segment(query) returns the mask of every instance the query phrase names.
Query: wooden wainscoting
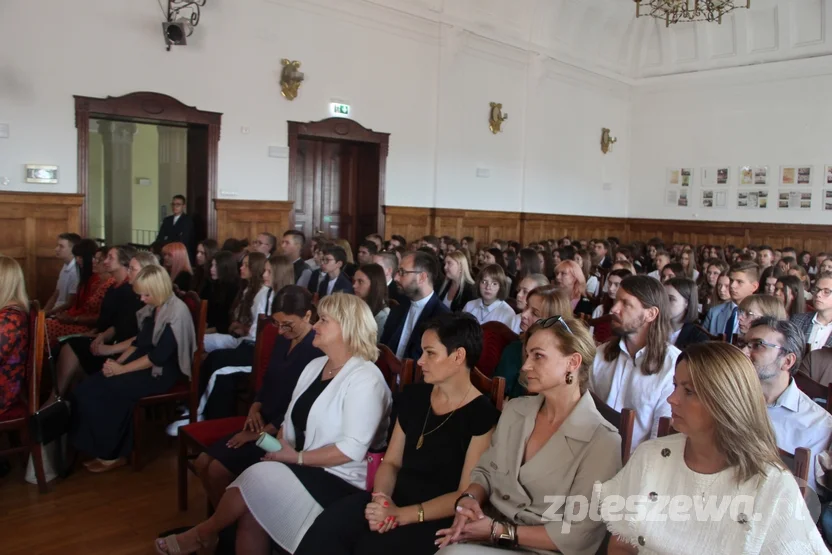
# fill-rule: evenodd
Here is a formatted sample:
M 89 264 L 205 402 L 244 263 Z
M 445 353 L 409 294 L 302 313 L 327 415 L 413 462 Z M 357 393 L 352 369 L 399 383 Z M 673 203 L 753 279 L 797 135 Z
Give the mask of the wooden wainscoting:
M 84 195 L 12 192 L 0 192 L 0 253 L 14 258 L 21 264 L 26 280 L 27 291 L 30 297 L 45 303 L 55 289 L 62 263 L 55 258 L 55 248 L 58 235 L 65 232 L 81 233 L 80 225 L 81 219 L 80 209 L 84 199 Z
M 566 236 L 582 239 L 616 236 L 624 243 L 639 240 L 644 242 L 656 236 L 667 243 L 684 242 L 697 245 L 708 244 L 733 244 L 738 246 L 767 244 L 775 248 L 789 246 L 814 253 L 821 252 L 832 252 L 832 226 L 795 224 L 784 224 L 687 220 L 636 219 L 548 214 L 385 206 L 386 237 L 399 233 L 410 241 L 427 234 L 452 236 L 458 239 L 467 235 L 474 237 L 478 243 L 490 242 L 495 239 L 518 240 L 523 244 L 550 238 L 556 239 Z
M 262 201 L 246 200 L 214 199 L 217 222 L 217 239 L 221 246 L 226 239 L 231 238 L 254 240 L 260 232 L 270 232 L 279 239 L 285 231 L 292 228 L 293 201 Z

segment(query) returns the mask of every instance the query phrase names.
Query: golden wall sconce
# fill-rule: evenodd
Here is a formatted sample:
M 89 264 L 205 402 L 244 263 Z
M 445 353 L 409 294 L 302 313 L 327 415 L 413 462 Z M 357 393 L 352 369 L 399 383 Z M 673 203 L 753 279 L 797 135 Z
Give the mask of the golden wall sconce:
M 611 131 L 607 128 L 602 128 L 601 145 L 601 149 L 602 153 L 606 154 L 612 149 L 612 145 L 617 142 L 618 138 L 611 136 Z
M 292 101 L 297 97 L 299 88 L 304 80 L 304 74 L 299 71 L 302 62 L 297 61 L 291 61 L 287 59 L 282 59 L 281 62 L 283 66 L 280 77 L 281 91 L 283 96 L 288 100 Z
M 490 108 L 491 106 L 489 121 L 489 128 L 492 133 L 496 134 L 502 131 L 501 127 L 502 123 L 508 119 L 508 113 L 502 114 L 502 104 L 500 103 L 490 102 Z

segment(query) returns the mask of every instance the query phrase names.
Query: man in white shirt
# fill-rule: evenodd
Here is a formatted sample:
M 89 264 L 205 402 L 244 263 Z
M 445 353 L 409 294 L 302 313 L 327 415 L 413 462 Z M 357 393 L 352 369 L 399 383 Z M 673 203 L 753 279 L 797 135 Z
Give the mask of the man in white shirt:
M 636 415 L 633 435 L 632 450 L 643 441 L 656 437 L 659 417 L 670 416 L 671 410 L 666 398 L 673 392 L 673 379 L 676 361 L 681 351 L 667 341 L 670 331 L 668 316 L 668 298 L 664 287 L 655 279 L 645 276 L 631 276 L 623 279 L 616 295 L 615 303 L 610 311 L 612 331 L 616 337 L 598 349 L 590 376 L 589 388 L 608 405 L 618 411 L 624 408 L 635 409 Z
M 76 264 L 76 259 L 72 252 L 75 245 L 80 242 L 81 237 L 74 233 L 61 233 L 58 238 L 55 253 L 56 257 L 64 263 L 60 272 L 56 288 L 44 308 L 46 316 L 57 314 L 70 308 L 74 305 L 80 279 L 79 270 Z
M 812 290 L 813 296 L 813 304 L 815 312 L 796 314 L 792 315 L 791 320 L 804 334 L 811 352 L 826 347 L 832 347 L 832 274 L 824 272 L 818 275 L 815 285 Z
M 723 335 L 729 342 L 733 335 L 739 333 L 739 314 L 738 305 L 747 297 L 755 293 L 759 288 L 759 268 L 755 263 L 744 261 L 732 265 L 729 271 L 729 277 L 730 281 L 729 290 L 731 301 L 717 305 L 711 308 L 705 318 L 703 326 L 711 335 Z
M 740 343 L 743 351 L 751 360 L 759 376 L 778 448 L 793 454 L 798 447 L 808 448 L 812 452 L 808 485 L 815 489 L 816 479 L 816 458 L 822 452 L 828 449 L 832 435 L 832 415 L 799 389 L 792 377 L 803 354 L 804 338 L 800 329 L 791 322 L 778 320 L 772 317 L 762 317 L 754 322 Z
M 439 263 L 436 257 L 423 251 L 417 251 L 404 256 L 395 280 L 399 282 L 407 301 L 391 309 L 380 342 L 390 348 L 399 359 L 408 358 L 416 360 L 421 357 L 421 328 L 423 324 L 434 317 L 449 311 L 434 292 L 434 284 L 439 272 Z
M 649 273 L 648 272 L 648 276 L 660 281 L 661 281 L 661 271 L 666 265 L 670 263 L 670 256 L 667 252 L 662 250 L 657 252 L 655 259 L 656 266 L 656 270 Z

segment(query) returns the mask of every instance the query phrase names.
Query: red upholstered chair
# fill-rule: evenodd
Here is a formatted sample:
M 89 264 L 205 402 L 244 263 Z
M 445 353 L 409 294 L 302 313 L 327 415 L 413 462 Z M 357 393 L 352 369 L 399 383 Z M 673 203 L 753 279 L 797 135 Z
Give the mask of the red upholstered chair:
M 488 322 L 482 325 L 483 335 L 483 347 L 481 355 L 476 366 L 485 377 L 491 377 L 496 369 L 501 357 L 502 353 L 506 346 L 518 340 L 519 336 L 515 333 L 507 326 L 500 322 Z
M 196 474 L 194 460 L 212 444 L 224 437 L 242 429 L 247 416 L 237 416 L 228 418 L 193 422 L 179 428 L 178 481 L 178 503 L 180 511 L 186 511 L 188 504 L 188 469 Z M 252 368 L 250 386 L 250 402 L 254 394 L 261 387 L 275 343 L 279 335 L 279 328 L 270 317 L 260 314 L 258 322 L 254 364 Z
M 611 325 L 612 316 L 608 314 L 598 318 L 589 320 L 587 323 L 588 326 L 593 328 L 593 337 L 597 345 L 599 345 L 608 341 L 613 337 Z
M 604 418 L 618 429 L 621 436 L 622 464 L 626 464 L 629 458 L 632 447 L 633 433 L 636 413 L 633 409 L 624 408 L 619 412 L 608 405 L 593 393 L 592 397 L 598 410 Z
M 44 472 L 41 445 L 33 441 L 29 433 L 29 417 L 38 411 L 40 406 L 39 395 L 40 373 L 42 366 L 45 349 L 45 314 L 40 309 L 39 301 L 31 301 L 28 319 L 28 335 L 29 339 L 27 368 L 25 385 L 21 390 L 18 400 L 7 409 L 0 417 L 0 434 L 4 433 L 15 434 L 19 437 L 19 443 L 7 449 L 0 450 L 0 456 L 10 455 L 16 453 L 20 453 L 24 455 L 31 453 L 33 460 L 37 482 L 40 493 L 47 493 L 47 484 Z
M 198 295 L 193 292 L 188 292 L 183 300 L 188 306 L 193 318 L 196 335 L 197 349 L 193 357 L 190 381 L 185 376 L 166 393 L 142 398 L 137 402 L 133 412 L 134 442 L 132 454 L 132 463 L 134 470 L 139 470 L 142 465 L 140 449 L 141 445 L 141 435 L 144 413 L 146 408 L 160 405 L 172 405 L 183 402 L 188 403 L 191 423 L 195 421 L 199 404 L 199 372 L 202 359 L 204 355 L 204 337 L 207 324 L 207 300 L 200 301 Z
M 379 352 L 379 357 L 376 362 L 376 366 L 380 369 L 392 393 L 400 392 L 407 384 L 413 383 L 414 379 L 414 369 L 415 365 L 412 359 L 401 360 L 397 358 L 390 348 L 382 344 L 378 344 Z

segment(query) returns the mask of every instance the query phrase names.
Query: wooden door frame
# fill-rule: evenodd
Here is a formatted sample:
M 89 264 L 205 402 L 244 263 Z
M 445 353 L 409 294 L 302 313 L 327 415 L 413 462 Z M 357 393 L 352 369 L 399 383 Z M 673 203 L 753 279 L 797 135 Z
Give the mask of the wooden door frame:
M 385 237 L 385 219 L 383 209 L 385 198 L 385 185 L 386 167 L 389 150 L 389 133 L 377 132 L 365 127 L 353 120 L 342 118 L 332 117 L 314 122 L 288 122 L 289 170 L 288 196 L 290 201 L 295 202 L 295 193 L 294 186 L 296 175 L 300 168 L 298 145 L 299 139 L 333 139 L 343 141 L 370 143 L 379 145 L 379 174 L 377 220 L 377 232 Z M 292 209 L 290 223 L 294 229 L 294 211 Z
M 208 237 L 216 237 L 216 212 L 213 201 L 217 196 L 218 166 L 218 144 L 220 139 L 221 121 L 222 113 L 204 111 L 184 104 L 171 96 L 152 92 L 136 92 L 117 97 L 98 98 L 74 95 L 75 103 L 75 122 L 77 130 L 78 144 L 77 176 L 78 192 L 84 199 L 81 208 L 81 233 L 86 233 L 88 222 L 88 177 L 89 155 L 89 121 L 97 118 L 163 125 L 172 123 L 204 125 L 208 126 L 208 150 L 207 154 L 208 172 L 206 217 Z

